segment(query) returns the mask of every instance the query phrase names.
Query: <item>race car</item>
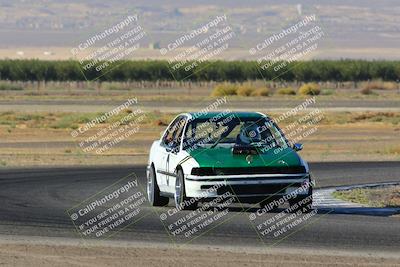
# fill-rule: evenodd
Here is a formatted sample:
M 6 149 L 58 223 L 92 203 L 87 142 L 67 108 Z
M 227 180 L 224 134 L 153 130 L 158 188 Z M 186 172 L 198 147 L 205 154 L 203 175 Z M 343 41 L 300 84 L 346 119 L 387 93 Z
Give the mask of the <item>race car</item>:
M 258 203 L 263 207 L 272 201 L 291 194 L 291 198 L 286 198 L 291 206 L 301 202 L 308 197 L 308 208 L 312 199 L 312 184 L 308 164 L 296 152 L 302 149 L 302 145 L 298 143 L 291 145 L 275 122 L 269 117 L 261 113 L 253 112 L 236 112 L 226 111 L 219 112 L 185 113 L 179 115 L 170 123 L 160 139 L 153 142 L 150 151 L 147 169 L 147 188 L 148 200 L 152 206 L 167 206 L 170 198 L 174 198 L 176 208 L 180 210 L 196 208 L 199 202 L 209 201 L 227 193 L 234 195 L 236 201 L 243 203 Z

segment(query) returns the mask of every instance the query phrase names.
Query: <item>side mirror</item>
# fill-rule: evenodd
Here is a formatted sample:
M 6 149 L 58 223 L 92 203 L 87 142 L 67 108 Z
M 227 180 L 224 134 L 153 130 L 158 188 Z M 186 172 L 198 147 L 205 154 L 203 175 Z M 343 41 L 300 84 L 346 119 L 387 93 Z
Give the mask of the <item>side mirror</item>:
M 294 145 L 293 143 L 293 148 L 295 151 L 299 151 L 303 149 L 303 145 L 299 143 L 295 143 Z

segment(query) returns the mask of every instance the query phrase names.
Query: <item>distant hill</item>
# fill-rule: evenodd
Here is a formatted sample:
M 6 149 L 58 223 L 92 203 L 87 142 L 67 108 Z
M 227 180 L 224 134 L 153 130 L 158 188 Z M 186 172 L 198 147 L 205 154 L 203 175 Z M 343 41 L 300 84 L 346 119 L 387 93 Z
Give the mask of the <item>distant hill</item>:
M 392 58 L 391 53 L 397 51 L 400 40 L 400 6 L 396 0 L 310 1 L 298 1 L 288 0 L 280 1 L 260 0 L 238 1 L 216 1 L 206 0 L 202 1 L 186 0 L 171 1 L 153 0 L 124 1 L 120 0 L 109 1 L 91 0 L 82 1 L 72 0 L 0 0 L 0 49 L 13 49 L 17 47 L 75 47 L 79 41 L 117 22 L 129 14 L 138 14 L 140 22 L 148 34 L 145 40 L 147 45 L 155 43 L 162 46 L 201 25 L 217 15 L 226 14 L 230 24 L 238 37 L 230 43 L 232 48 L 247 50 L 251 46 L 285 27 L 294 23 L 307 14 L 317 14 L 318 24 L 322 26 L 327 35 L 320 49 L 322 53 L 317 55 L 322 58 L 339 57 Z

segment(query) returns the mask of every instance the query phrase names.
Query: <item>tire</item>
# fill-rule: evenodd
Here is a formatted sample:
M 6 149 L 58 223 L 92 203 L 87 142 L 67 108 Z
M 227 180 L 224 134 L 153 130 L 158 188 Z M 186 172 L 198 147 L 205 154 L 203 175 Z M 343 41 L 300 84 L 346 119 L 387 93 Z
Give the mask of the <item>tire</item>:
M 168 205 L 169 201 L 169 198 L 160 195 L 160 191 L 157 182 L 155 170 L 153 164 L 150 169 L 149 176 L 147 180 L 147 191 L 148 199 L 150 203 L 151 206 L 164 206 Z
M 305 196 L 303 196 L 297 197 L 291 200 L 289 200 L 289 203 L 290 207 L 294 207 L 293 212 L 300 211 L 304 213 L 308 213 L 312 211 L 313 196 L 312 195 L 312 187 L 310 187 L 307 195 Z
M 175 193 L 174 195 L 175 205 L 178 210 L 193 210 L 197 208 L 198 203 L 190 198 L 186 197 L 186 193 L 184 180 L 184 176 L 183 171 L 179 169 L 177 172 L 177 174 L 175 186 Z M 183 203 L 190 203 L 189 205 L 185 204 L 184 206 Z

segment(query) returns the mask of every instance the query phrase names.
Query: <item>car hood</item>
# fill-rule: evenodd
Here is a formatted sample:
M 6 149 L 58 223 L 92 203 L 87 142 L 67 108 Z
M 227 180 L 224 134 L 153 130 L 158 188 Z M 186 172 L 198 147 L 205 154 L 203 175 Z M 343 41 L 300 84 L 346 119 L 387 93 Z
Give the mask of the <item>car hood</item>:
M 188 154 L 196 160 L 200 167 L 228 167 L 226 168 L 235 167 L 261 167 L 265 166 L 276 167 L 282 167 L 284 166 L 293 167 L 302 165 L 301 160 L 297 153 L 290 147 L 279 149 L 279 151 L 275 151 L 271 149 L 264 153 L 253 155 L 238 155 L 232 153 L 232 148 L 226 147 L 216 147 L 214 148 L 199 148 L 192 151 Z

